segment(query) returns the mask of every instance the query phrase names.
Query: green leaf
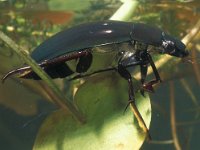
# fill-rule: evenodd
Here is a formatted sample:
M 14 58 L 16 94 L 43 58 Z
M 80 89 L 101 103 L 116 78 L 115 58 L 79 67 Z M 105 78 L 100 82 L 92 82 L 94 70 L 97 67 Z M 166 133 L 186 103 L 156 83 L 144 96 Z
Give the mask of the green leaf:
M 85 124 L 80 124 L 71 116 L 61 111 L 53 113 L 47 118 L 41 127 L 39 132 L 34 146 L 34 150 L 55 150 L 60 149 L 75 150 L 79 149 L 90 150 L 103 150 L 101 149 L 109 150 L 116 149 L 132 150 L 140 148 L 145 139 L 145 134 L 138 124 L 137 120 L 135 119 L 131 109 L 128 108 L 124 114 L 123 112 L 128 100 L 128 90 L 127 81 L 121 78 L 118 74 L 114 73 L 106 73 L 95 77 L 91 77 L 83 84 L 79 88 L 74 98 L 76 103 L 81 111 L 85 114 L 87 121 Z M 149 127 L 151 116 L 151 109 L 149 97 L 146 95 L 144 98 L 139 92 L 136 96 L 136 102 L 140 112 L 148 127 Z

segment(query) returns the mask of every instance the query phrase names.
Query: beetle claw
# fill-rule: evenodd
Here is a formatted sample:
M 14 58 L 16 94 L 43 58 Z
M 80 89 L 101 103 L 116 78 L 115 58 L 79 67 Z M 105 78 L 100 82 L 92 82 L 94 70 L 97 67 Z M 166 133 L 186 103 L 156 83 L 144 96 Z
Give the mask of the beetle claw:
M 146 83 L 148 84 L 143 84 L 143 90 L 148 91 L 146 92 L 154 93 L 155 92 L 153 87 L 151 83 Z M 142 95 L 143 95 L 143 94 L 142 93 Z

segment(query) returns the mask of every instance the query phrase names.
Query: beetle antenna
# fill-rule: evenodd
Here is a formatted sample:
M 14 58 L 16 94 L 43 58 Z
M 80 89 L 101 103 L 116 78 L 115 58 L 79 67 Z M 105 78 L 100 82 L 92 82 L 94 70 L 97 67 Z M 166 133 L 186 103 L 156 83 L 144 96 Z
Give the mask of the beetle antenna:
M 15 69 L 10 71 L 2 77 L 1 81 L 3 82 L 1 83 L 4 83 L 6 79 L 10 76 L 15 75 L 15 74 L 24 72 L 29 70 L 32 68 L 29 66 L 24 66 L 26 67 Z
M 182 61 L 185 62 L 192 64 L 200 63 L 199 62 L 199 58 L 195 57 L 193 57 L 189 56 L 191 57 L 182 58 Z M 198 60 L 197 61 L 197 59 L 198 59 Z

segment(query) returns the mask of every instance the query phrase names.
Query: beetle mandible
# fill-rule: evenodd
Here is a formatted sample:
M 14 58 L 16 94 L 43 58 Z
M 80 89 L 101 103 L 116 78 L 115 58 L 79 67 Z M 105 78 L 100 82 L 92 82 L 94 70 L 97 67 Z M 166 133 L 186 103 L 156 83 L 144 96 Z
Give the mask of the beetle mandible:
M 188 51 L 185 49 L 185 45 L 179 40 L 167 34 L 159 28 L 140 23 L 125 22 L 119 21 L 103 21 L 84 24 L 59 32 L 45 41 L 32 52 L 31 56 L 43 69 L 51 78 L 62 78 L 70 76 L 72 80 L 75 79 L 107 71 L 114 70 L 120 74 L 122 78 L 126 79 L 128 83 L 129 104 L 135 102 L 134 92 L 131 75 L 127 68 L 134 66 L 140 66 L 141 72 L 141 82 L 144 89 L 151 91 L 153 90 L 152 86 L 161 81 L 161 79 L 150 54 L 149 47 L 151 46 L 155 47 L 154 51 L 161 54 L 167 54 L 178 57 L 183 58 L 189 55 Z M 26 78 L 38 80 L 41 78 L 29 67 L 31 66 L 25 66 L 20 68 L 9 71 L 2 79 L 3 82 L 8 77 L 18 73 L 20 78 Z M 146 79 L 148 64 L 152 67 L 155 77 L 156 78 L 149 82 L 145 82 L 145 77 Z M 101 61 L 100 65 L 93 65 L 98 54 L 104 54 L 105 58 L 109 60 L 108 62 Z M 148 133 L 148 131 L 145 124 L 143 118 L 142 121 Z M 76 63 L 73 63 L 74 59 Z M 138 115 L 142 118 L 139 114 L 135 114 Z

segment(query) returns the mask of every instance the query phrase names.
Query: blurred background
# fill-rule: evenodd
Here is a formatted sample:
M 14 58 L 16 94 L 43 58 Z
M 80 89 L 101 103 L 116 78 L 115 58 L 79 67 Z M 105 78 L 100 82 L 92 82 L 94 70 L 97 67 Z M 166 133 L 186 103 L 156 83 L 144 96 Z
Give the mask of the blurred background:
M 179 145 L 183 149 L 190 149 L 194 150 L 200 148 L 200 131 L 199 127 L 200 123 L 200 60 L 200 34 L 198 34 L 190 40 L 187 46 L 190 51 L 190 61 L 178 61 L 175 57 L 158 69 L 162 78 L 163 82 L 155 87 L 155 93 L 150 94 L 152 107 L 152 118 L 150 128 L 150 132 L 154 142 L 150 143 L 146 142 L 142 145 L 141 149 L 148 150 L 159 149 L 166 150 L 179 149 Z M 93 21 L 108 20 L 123 3 L 119 0 L 47 0 L 0 0 L 0 30 L 13 39 L 19 45 L 23 47 L 30 52 L 43 41 L 57 32 L 70 27 L 87 22 Z M 4 84 L 0 84 L 0 148 L 8 150 L 18 149 L 25 150 L 32 149 L 37 133 L 45 118 L 50 114 L 60 108 L 53 104 L 51 100 L 54 96 L 49 88 L 42 82 L 29 81 L 14 78 L 10 78 Z M 200 0 L 178 0 L 174 1 L 152 0 L 138 0 L 138 5 L 128 21 L 146 23 L 157 26 L 174 36 L 181 39 L 191 31 L 200 19 Z M 0 77 L 10 70 L 21 66 L 24 64 L 23 60 L 12 51 L 4 42 L 0 40 Z M 74 86 L 69 83 L 59 79 L 55 81 L 63 92 L 69 95 L 73 92 Z M 153 59 L 158 60 L 166 56 L 159 56 L 155 55 Z M 154 77 L 149 74 L 148 78 Z M 176 145 L 178 140 L 178 146 Z

